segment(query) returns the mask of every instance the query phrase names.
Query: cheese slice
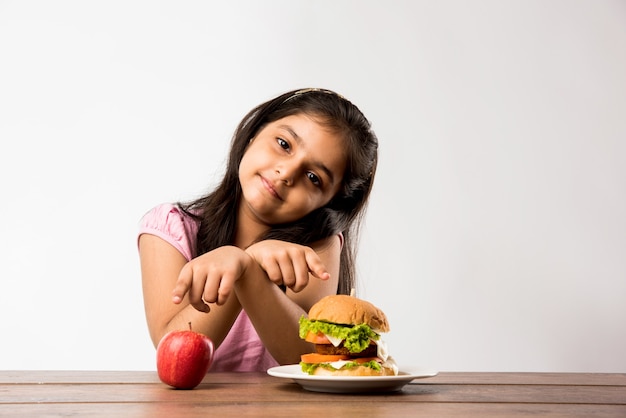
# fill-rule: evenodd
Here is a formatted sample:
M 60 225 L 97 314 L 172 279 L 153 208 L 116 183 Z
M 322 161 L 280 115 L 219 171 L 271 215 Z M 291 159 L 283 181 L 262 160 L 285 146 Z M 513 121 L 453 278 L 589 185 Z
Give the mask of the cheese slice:
M 326 334 L 325 335 L 328 339 L 333 345 L 334 347 L 338 347 L 341 343 L 343 341 L 341 338 L 337 338 Z
M 377 344 L 377 356 L 384 361 L 386 361 L 388 357 L 389 357 L 387 344 L 381 338 L 378 340 L 374 342 Z
M 344 360 L 340 360 L 338 361 L 327 363 L 337 370 L 340 369 L 349 362 Z

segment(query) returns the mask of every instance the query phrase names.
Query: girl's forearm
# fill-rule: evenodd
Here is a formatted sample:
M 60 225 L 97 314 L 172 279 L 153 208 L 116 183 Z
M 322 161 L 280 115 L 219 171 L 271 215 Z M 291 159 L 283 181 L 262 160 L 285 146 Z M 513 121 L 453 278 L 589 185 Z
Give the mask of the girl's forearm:
M 311 351 L 312 345 L 299 338 L 299 318 L 306 312 L 294 302 L 277 286 L 268 279 L 265 273 L 258 264 L 253 263 L 246 272 L 246 276 L 235 283 L 235 292 L 242 307 L 246 312 L 261 339 L 276 361 L 282 364 L 299 363 L 301 354 Z

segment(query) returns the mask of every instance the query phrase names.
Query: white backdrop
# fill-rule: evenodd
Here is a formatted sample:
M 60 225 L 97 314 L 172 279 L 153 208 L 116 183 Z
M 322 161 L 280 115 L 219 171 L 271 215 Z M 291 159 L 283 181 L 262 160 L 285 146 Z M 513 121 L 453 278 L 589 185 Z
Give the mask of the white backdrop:
M 393 330 L 385 337 L 400 365 L 418 364 L 442 370 L 626 372 L 626 27 L 626 4 L 622 1 L 485 1 L 255 1 L 0 1 L 0 179 L 1 183 L 0 298 L 0 369 L 155 369 L 155 358 L 144 320 L 136 242 L 137 222 L 144 212 L 157 203 L 193 198 L 205 192 L 221 174 L 231 134 L 242 116 L 253 106 L 287 90 L 307 86 L 331 87 L 354 101 L 372 121 L 381 142 L 379 171 L 361 242 L 359 294 L 387 312 Z

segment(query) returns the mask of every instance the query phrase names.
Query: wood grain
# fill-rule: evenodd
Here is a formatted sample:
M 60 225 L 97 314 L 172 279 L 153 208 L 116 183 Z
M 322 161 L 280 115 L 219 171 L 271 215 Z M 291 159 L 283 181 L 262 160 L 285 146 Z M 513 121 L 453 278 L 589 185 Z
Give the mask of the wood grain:
M 263 373 L 209 373 L 200 386 L 193 390 L 175 390 L 160 382 L 155 372 L 117 371 L 0 371 L 0 416 L 24 417 L 43 416 L 182 416 L 271 416 L 275 417 L 366 416 L 382 417 L 425 416 L 464 417 L 472 416 L 489 417 L 516 417 L 531 416 L 554 417 L 626 417 L 626 374 L 546 373 L 441 373 L 436 377 L 415 380 L 400 392 L 377 394 L 328 394 L 307 391 L 289 380 L 275 378 Z

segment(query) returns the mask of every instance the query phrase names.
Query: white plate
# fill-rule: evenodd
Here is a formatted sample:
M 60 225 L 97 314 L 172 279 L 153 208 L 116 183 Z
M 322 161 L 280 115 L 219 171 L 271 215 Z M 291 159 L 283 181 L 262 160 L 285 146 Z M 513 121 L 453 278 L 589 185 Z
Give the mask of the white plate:
M 272 367 L 266 372 L 271 376 L 282 378 L 291 379 L 300 385 L 306 390 L 318 392 L 345 393 L 372 392 L 386 392 L 399 391 L 407 384 L 415 379 L 435 376 L 438 372 L 433 370 L 417 368 L 400 372 L 395 376 L 323 376 L 309 375 L 303 372 L 299 364 Z

